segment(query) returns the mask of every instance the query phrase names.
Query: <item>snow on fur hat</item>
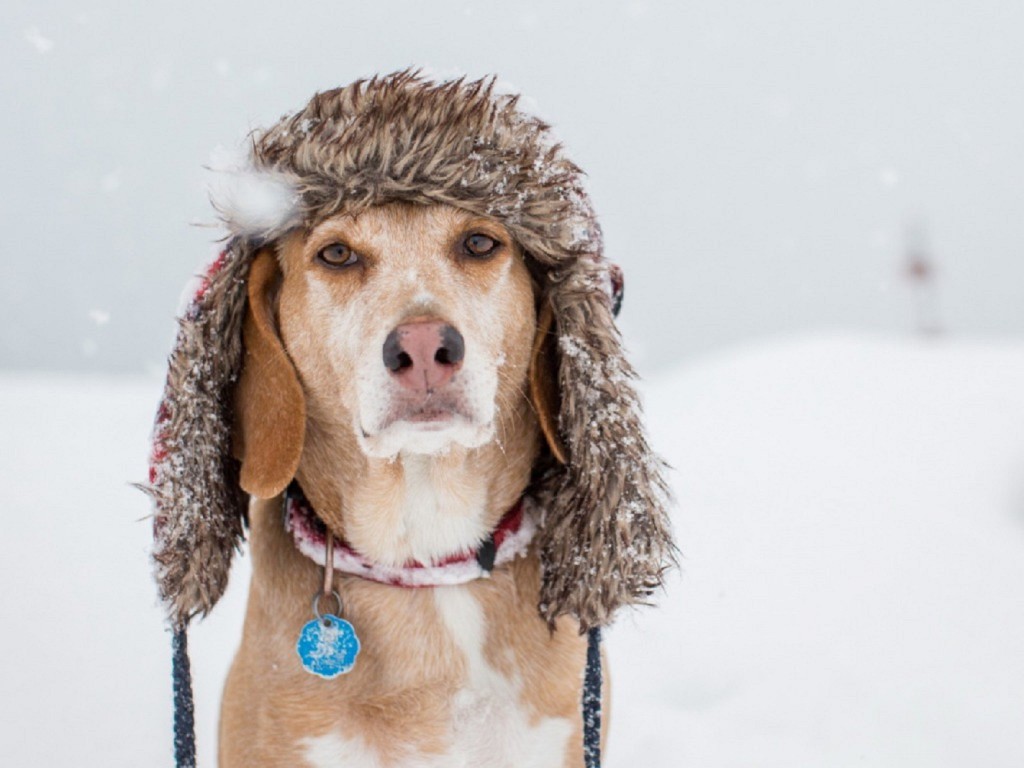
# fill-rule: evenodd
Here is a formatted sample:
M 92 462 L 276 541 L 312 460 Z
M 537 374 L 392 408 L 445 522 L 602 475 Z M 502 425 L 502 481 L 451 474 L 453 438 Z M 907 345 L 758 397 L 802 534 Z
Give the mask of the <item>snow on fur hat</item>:
M 539 286 L 539 329 L 531 374 L 531 394 L 548 446 L 532 489 L 546 512 L 539 539 L 543 575 L 539 613 L 551 624 L 559 615 L 577 616 L 583 629 L 608 623 L 617 607 L 645 602 L 674 558 L 661 465 L 646 444 L 631 367 L 623 357 L 608 287 L 613 269 L 603 258 L 600 230 L 582 182 L 583 172 L 567 159 L 545 123 L 518 108 L 518 96 L 495 94 L 494 80 L 430 82 L 409 70 L 317 94 L 302 110 L 251 136 L 249 179 L 254 172 L 263 182 L 240 191 L 256 208 L 235 194 L 214 202 L 231 233 L 225 250 L 209 269 L 181 322 L 156 423 L 148 491 L 156 505 L 154 559 L 161 594 L 176 627 L 211 609 L 225 589 L 232 554 L 241 542 L 248 499 L 244 450 L 233 444 L 235 389 L 243 375 L 247 277 L 256 250 L 297 227 L 311 225 L 339 212 L 354 212 L 386 202 L 443 203 L 500 221 L 521 245 Z M 294 441 L 296 466 L 302 440 Z

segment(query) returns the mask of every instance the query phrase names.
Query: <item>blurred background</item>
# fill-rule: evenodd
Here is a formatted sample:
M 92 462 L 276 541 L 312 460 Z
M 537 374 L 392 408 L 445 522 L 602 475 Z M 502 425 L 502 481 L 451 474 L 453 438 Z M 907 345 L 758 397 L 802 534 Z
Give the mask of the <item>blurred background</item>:
M 149 435 L 182 288 L 215 251 L 220 233 L 207 199 L 210 161 L 325 88 L 415 64 L 438 77 L 496 73 L 551 123 L 589 178 L 610 255 L 627 274 L 621 329 L 641 373 L 652 442 L 671 464 L 682 565 L 656 609 L 622 617 L 608 636 L 616 698 L 607 766 L 1024 766 L 1024 237 L 1024 4 L 1016 0 L 781 0 L 429 2 L 150 3 L 8 0 L 0 17 L 0 190 L 0 476 L 8 522 L 0 533 L 0 752 L 11 765 L 171 766 L 169 644 L 149 571 L 149 502 L 128 483 L 145 477 Z M 243 552 L 224 600 L 192 633 L 201 765 L 214 765 L 219 690 L 239 637 L 250 565 Z
M 219 237 L 205 193 L 210 155 L 304 104 L 312 93 L 371 74 L 419 64 L 440 75 L 496 73 L 530 98 L 588 174 L 610 253 L 626 269 L 627 301 L 622 327 L 643 371 L 656 370 L 690 355 L 752 337 L 810 328 L 839 327 L 906 332 L 919 322 L 913 281 L 907 278 L 908 250 L 923 250 L 929 258 L 934 323 L 959 334 L 1018 335 L 1024 330 L 1024 43 L 1024 4 L 1012 0 L 776 2 L 457 2 L 244 4 L 240 3 L 7 2 L 0 65 L 4 160 L 0 282 L 0 365 L 6 368 L 141 371 L 163 364 L 179 292 Z

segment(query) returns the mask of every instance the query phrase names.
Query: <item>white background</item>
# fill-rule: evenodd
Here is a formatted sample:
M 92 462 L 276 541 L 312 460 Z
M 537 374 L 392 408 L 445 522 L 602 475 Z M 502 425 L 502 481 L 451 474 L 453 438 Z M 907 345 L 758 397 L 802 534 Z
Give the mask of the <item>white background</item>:
M 217 145 L 234 146 L 247 132 L 301 106 L 315 92 L 376 73 L 422 64 L 440 73 L 497 74 L 523 91 L 555 126 L 577 162 L 588 172 L 611 256 L 626 269 L 627 299 L 622 326 L 643 370 L 655 370 L 687 355 L 753 336 L 821 326 L 903 330 L 913 325 L 911 306 L 901 275 L 907 228 L 923 226 L 938 266 L 940 311 L 946 327 L 965 333 L 1022 334 L 1024 324 L 1024 4 L 1015 1 L 831 0 L 648 2 L 436 2 L 143 3 L 14 0 L 0 13 L 0 146 L 3 150 L 0 262 L 0 367 L 144 370 L 159 367 L 167 351 L 178 294 L 219 233 L 189 223 L 212 222 L 203 167 Z

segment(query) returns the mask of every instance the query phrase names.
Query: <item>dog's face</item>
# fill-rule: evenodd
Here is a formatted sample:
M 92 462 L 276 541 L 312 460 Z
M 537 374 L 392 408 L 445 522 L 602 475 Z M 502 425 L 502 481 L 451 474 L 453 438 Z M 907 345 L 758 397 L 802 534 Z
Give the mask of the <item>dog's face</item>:
M 448 206 L 392 204 L 325 220 L 311 230 L 292 234 L 278 247 L 282 278 L 277 297 L 278 330 L 305 392 L 309 417 L 335 430 L 347 430 L 366 456 L 386 459 L 401 454 L 438 454 L 456 445 L 474 449 L 495 439 L 500 410 L 510 408 L 526 396 L 526 377 L 536 325 L 534 290 L 519 248 L 503 225 Z
M 296 477 L 321 517 L 357 550 L 382 563 L 427 562 L 476 545 L 523 492 L 538 454 L 539 432 L 552 433 L 553 399 L 544 397 L 552 366 L 544 362 L 551 314 L 544 308 L 538 317 L 533 283 L 522 252 L 503 225 L 444 205 L 389 204 L 324 220 L 307 231 L 295 231 L 254 258 L 248 280 L 249 309 L 245 321 L 245 363 L 236 391 L 235 453 L 242 461 L 240 483 L 248 493 L 271 499 Z

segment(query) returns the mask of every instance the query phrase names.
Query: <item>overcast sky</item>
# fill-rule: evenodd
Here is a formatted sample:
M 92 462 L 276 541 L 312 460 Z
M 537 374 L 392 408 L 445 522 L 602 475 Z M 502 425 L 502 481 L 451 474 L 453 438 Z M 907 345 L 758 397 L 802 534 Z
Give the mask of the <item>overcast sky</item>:
M 921 228 L 937 265 L 938 308 L 944 326 L 960 335 L 1022 335 L 1024 321 L 1024 2 L 1011 1 L 669 2 L 291 2 L 266 8 L 243 2 L 126 3 L 122 2 L 7 2 L 0 25 L 0 144 L 3 148 L 0 275 L 0 368 L 159 370 L 169 348 L 178 298 L 187 279 L 211 253 L 219 231 L 193 225 L 214 221 L 204 192 L 211 152 L 301 106 L 315 92 L 375 73 L 423 64 L 440 73 L 497 74 L 523 91 L 555 126 L 574 159 L 588 171 L 609 254 L 626 269 L 625 334 L 644 371 L 763 335 L 836 327 L 907 333 L 913 326 L 912 299 L 901 273 L 908 229 Z

